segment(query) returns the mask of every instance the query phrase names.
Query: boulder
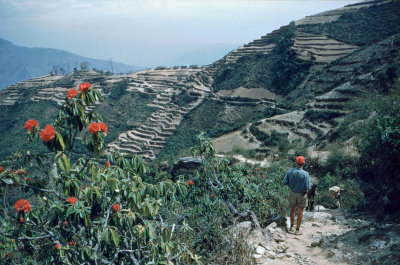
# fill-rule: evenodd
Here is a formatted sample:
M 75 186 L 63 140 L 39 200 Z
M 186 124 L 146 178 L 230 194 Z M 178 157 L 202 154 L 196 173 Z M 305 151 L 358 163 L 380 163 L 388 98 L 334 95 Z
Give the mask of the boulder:
M 328 213 L 324 212 L 317 212 L 313 213 L 313 214 L 312 218 L 314 222 L 325 223 L 332 217 L 332 215 Z
M 174 164 L 172 170 L 172 175 L 175 177 L 179 175 L 192 175 L 195 170 L 202 164 L 202 160 L 201 157 L 183 157 L 178 160 L 179 161 L 174 162 Z
M 386 241 L 374 240 L 369 246 L 369 247 L 371 250 L 375 250 L 383 248 L 386 244 Z
M 259 245 L 256 249 L 256 254 L 263 255 L 265 255 L 263 254 L 267 251 L 266 250 L 264 247 L 260 246 Z
M 320 237 L 314 237 L 312 238 L 311 247 L 320 247 L 322 243 L 322 238 Z
M 267 251 L 266 253 L 267 257 L 271 259 L 275 259 L 276 257 L 276 253 L 272 251 Z
M 282 259 L 286 256 L 284 253 L 280 253 L 276 255 L 277 258 Z
M 316 212 L 321 211 L 326 211 L 327 210 L 324 206 L 320 205 L 318 205 L 314 207 L 314 211 L 318 211 Z
M 252 227 L 252 222 L 250 221 L 246 221 L 237 224 L 233 226 L 229 229 L 229 235 L 236 239 L 239 235 L 239 234 L 243 234 L 246 238 L 249 235 Z

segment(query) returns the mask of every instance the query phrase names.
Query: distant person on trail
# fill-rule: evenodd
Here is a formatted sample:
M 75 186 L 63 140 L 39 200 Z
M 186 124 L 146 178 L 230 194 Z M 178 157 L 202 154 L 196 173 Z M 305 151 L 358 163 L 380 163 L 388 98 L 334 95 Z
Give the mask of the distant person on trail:
M 303 215 L 303 211 L 307 204 L 307 193 L 311 187 L 310 178 L 308 172 L 304 171 L 303 167 L 305 163 L 305 158 L 302 156 L 297 156 L 296 161 L 297 167 L 289 170 L 283 180 L 283 184 L 289 186 L 290 190 L 289 198 L 290 216 L 290 227 L 289 232 L 299 234 L 301 234 L 300 228 L 302 220 Z M 296 207 L 298 212 L 296 229 L 294 232 L 294 220 L 296 211 Z
M 338 186 L 334 186 L 329 189 L 329 191 L 331 196 L 334 200 L 335 201 L 335 205 L 339 210 L 340 206 L 340 199 L 344 190 L 342 189 Z

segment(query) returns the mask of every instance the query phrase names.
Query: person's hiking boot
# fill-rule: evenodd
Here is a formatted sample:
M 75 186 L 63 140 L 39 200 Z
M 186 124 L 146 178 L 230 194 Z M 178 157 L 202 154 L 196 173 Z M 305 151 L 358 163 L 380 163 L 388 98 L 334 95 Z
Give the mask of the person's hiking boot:
M 301 228 L 296 228 L 295 233 L 295 235 L 302 235 L 303 234 L 301 230 L 299 229 Z
M 288 233 L 293 234 L 295 233 L 295 228 L 296 227 L 292 226 L 288 229 Z

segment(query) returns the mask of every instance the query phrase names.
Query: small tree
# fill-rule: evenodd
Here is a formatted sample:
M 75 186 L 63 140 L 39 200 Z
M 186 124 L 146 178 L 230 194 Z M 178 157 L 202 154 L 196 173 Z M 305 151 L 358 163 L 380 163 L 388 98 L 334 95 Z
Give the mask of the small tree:
M 81 70 L 85 71 L 89 69 L 90 63 L 88 62 L 84 62 L 80 63 L 80 66 Z
M 25 123 L 29 140 L 33 142 L 42 142 L 47 148 L 48 152 L 35 154 L 27 152 L 17 154 L 6 165 L 0 166 L 0 188 L 6 202 L 7 191 L 18 189 L 26 192 L 30 191 L 37 195 L 27 199 L 25 192 L 14 205 L 4 208 L 0 215 L 0 235 L 15 243 L 15 248 L 21 251 L 20 255 L 7 254 L 6 258 L 13 259 L 12 263 L 52 264 L 56 263 L 75 264 L 162 264 L 189 263 L 192 255 L 183 243 L 172 241 L 174 231 L 163 219 L 159 213 L 159 209 L 168 199 L 185 190 L 186 183 L 167 181 L 151 184 L 144 182 L 140 176 L 149 171 L 146 163 L 139 157 L 115 153 L 108 155 L 106 163 L 104 159 L 104 140 L 109 130 L 100 115 L 86 109 L 102 98 L 101 94 L 88 83 L 79 84 L 79 92 L 74 89 L 69 90 L 65 102 L 61 108 L 54 123 L 46 125 L 41 131 L 38 122 L 30 120 Z M 87 147 L 87 152 L 74 159 L 72 157 L 74 146 L 78 141 Z M 23 166 L 31 166 L 31 172 L 24 171 Z

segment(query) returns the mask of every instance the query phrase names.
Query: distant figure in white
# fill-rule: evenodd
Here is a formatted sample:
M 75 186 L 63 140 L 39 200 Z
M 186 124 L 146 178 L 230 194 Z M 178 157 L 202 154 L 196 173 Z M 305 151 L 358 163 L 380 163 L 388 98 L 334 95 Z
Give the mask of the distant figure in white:
M 329 191 L 331 196 L 334 200 L 335 201 L 335 205 L 339 210 L 340 206 L 340 199 L 342 195 L 343 190 L 341 190 L 341 188 L 337 186 L 334 186 L 329 189 Z

